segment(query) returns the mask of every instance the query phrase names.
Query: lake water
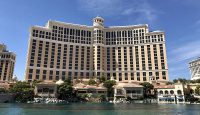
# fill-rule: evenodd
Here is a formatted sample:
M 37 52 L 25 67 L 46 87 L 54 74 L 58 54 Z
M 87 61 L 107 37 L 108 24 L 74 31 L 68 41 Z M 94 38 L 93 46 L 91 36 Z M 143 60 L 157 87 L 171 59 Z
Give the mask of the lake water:
M 75 103 L 62 105 L 50 104 L 17 104 L 1 103 L 0 106 L 0 115 L 200 115 L 200 105 L 195 105 L 175 104 L 120 104 L 100 103 L 102 104 L 94 103 Z

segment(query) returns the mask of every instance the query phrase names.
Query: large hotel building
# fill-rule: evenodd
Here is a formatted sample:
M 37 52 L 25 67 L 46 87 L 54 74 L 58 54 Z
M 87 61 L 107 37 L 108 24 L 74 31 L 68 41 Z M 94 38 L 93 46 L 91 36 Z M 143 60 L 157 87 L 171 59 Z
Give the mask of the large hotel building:
M 27 63 L 25 77 L 27 81 L 37 80 L 82 79 L 100 78 L 100 77 L 104 76 L 108 79 L 113 78 L 118 81 L 125 82 L 131 81 L 136 82 L 148 82 L 152 78 L 159 81 L 168 81 L 168 71 L 166 51 L 165 41 L 165 37 L 164 32 L 159 31 L 149 32 L 148 25 L 144 24 L 144 25 L 116 26 L 104 27 L 104 19 L 100 17 L 93 18 L 93 26 L 80 25 L 61 22 L 55 21 L 48 21 L 45 27 L 37 26 L 33 26 L 30 30 L 30 35 L 27 58 Z
M 0 44 L 0 81 L 11 81 L 13 76 L 15 62 L 16 58 L 16 54 L 7 50 L 6 47 L 6 45 L 2 44 Z
M 190 62 L 189 63 L 189 67 L 191 75 L 191 80 L 195 80 L 200 79 L 200 57 L 196 58 L 198 59 L 193 60 Z

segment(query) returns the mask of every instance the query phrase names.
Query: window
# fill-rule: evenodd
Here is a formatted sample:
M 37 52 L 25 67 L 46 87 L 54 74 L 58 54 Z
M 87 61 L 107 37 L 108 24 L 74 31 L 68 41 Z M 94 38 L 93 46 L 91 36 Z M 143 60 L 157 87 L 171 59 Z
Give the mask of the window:
M 180 91 L 179 89 L 177 92 L 178 95 L 181 95 L 182 93 L 181 89 Z
M 29 69 L 29 73 L 33 73 L 33 69 Z
M 172 90 L 171 89 L 170 94 L 174 94 L 174 91 Z
M 146 81 L 146 77 L 143 77 L 143 81 Z
M 131 80 L 134 80 L 134 73 L 131 73 Z
M 125 73 L 125 80 L 128 80 L 128 73 Z
M 165 94 L 169 94 L 169 93 L 166 89 Z
M 159 91 L 160 94 L 164 94 L 163 93 L 162 89 L 161 91 Z
M 29 74 L 28 79 L 32 79 L 32 74 Z

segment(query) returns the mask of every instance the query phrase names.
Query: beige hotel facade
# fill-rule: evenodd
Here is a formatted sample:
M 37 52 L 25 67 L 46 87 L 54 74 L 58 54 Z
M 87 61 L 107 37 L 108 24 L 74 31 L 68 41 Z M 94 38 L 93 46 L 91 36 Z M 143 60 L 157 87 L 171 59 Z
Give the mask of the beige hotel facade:
M 80 25 L 49 20 L 44 27 L 39 26 L 35 26 L 31 27 L 30 32 L 30 36 L 28 48 L 27 59 L 27 64 L 26 68 L 25 77 L 26 81 L 39 80 L 56 80 L 63 79 L 61 80 L 70 79 L 85 79 L 85 80 L 97 78 L 104 76 L 108 79 L 112 78 L 111 77 L 120 82 L 126 82 L 130 81 L 137 82 L 148 82 L 152 78 L 159 81 L 168 81 L 168 71 L 166 51 L 165 40 L 165 36 L 164 32 L 160 31 L 156 31 L 150 32 L 147 24 L 141 25 L 117 26 L 104 27 L 104 19 L 100 17 L 95 17 L 93 20 L 93 26 Z
M 12 80 L 13 76 L 14 69 L 16 57 L 16 54 L 7 50 L 6 45 L 2 44 L 0 44 L 0 81 L 8 81 L 8 82 Z

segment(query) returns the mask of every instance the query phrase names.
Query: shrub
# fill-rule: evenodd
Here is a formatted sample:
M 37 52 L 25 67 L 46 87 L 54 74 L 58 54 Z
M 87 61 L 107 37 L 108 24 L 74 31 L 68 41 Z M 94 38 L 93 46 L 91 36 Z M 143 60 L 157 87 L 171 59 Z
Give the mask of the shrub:
M 88 82 L 89 85 L 95 85 L 96 83 L 96 81 L 92 79 L 91 78 Z

